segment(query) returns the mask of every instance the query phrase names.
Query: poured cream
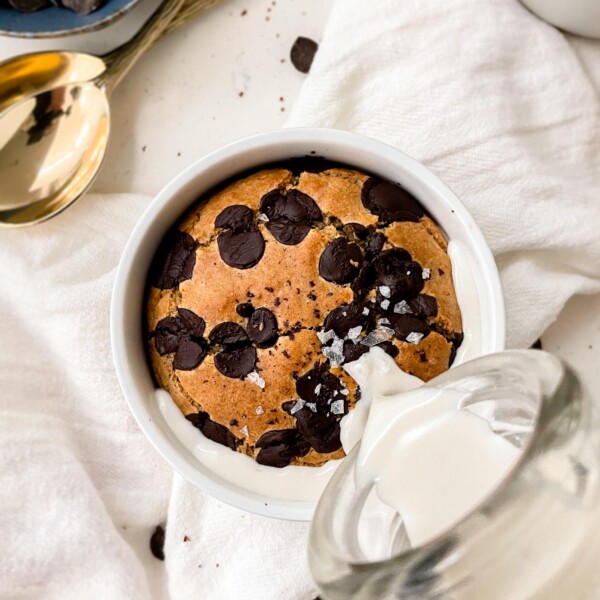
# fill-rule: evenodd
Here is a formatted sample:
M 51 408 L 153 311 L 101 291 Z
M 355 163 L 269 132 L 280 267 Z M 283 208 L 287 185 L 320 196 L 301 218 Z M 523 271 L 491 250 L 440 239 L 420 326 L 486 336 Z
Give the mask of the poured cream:
M 394 361 L 380 349 L 375 348 L 368 354 L 347 367 L 348 372 L 359 381 L 361 388 L 369 390 L 370 404 L 355 468 L 356 483 L 359 489 L 375 486 L 377 495 L 384 504 L 393 508 L 401 515 L 406 532 L 413 547 L 423 544 L 450 528 L 490 495 L 513 467 L 521 454 L 518 448 L 492 430 L 489 422 L 469 408 L 462 408 L 462 403 L 470 397 L 470 392 L 424 387 L 420 382 L 409 380 L 405 376 L 389 377 L 390 371 L 399 370 Z
M 340 461 L 330 461 L 321 467 L 288 466 L 280 469 L 260 465 L 249 457 L 205 438 L 182 414 L 166 390 L 156 390 L 156 400 L 163 417 L 172 431 L 199 463 L 222 479 L 242 489 L 275 499 L 316 502 L 336 469 Z M 401 371 L 390 357 L 378 348 L 373 348 L 359 360 L 343 366 L 361 387 L 362 397 L 353 410 L 341 420 L 341 436 L 343 448 L 348 452 L 360 438 L 365 427 L 370 404 L 373 397 L 415 388 L 422 384 L 420 380 Z M 459 242 L 450 241 L 448 252 L 452 263 L 453 279 L 462 316 L 465 339 L 457 354 L 455 365 L 480 355 L 482 346 L 480 304 L 470 258 L 465 247 Z M 379 375 L 376 381 L 365 373 L 365 368 L 370 373 L 377 371 Z

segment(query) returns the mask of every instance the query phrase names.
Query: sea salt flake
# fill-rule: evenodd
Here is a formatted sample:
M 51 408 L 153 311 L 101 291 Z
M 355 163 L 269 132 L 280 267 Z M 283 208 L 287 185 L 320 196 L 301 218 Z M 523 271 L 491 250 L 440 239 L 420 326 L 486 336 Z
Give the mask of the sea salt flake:
M 362 326 L 359 325 L 357 326 L 349 329 L 347 336 L 350 340 L 354 341 L 354 343 L 357 343 L 357 339 L 359 338 L 362 331 Z
M 247 375 L 247 379 L 262 389 L 266 388 L 265 387 L 265 383 L 264 378 L 263 380 L 255 370 Z
M 386 318 L 384 317 L 379 319 L 379 324 L 382 325 L 390 325 L 390 321 Z
M 302 399 L 298 399 L 294 405 L 290 410 L 290 414 L 293 415 L 301 409 L 307 403 Z
M 369 308 L 365 307 L 364 306 L 362 313 L 365 316 L 369 315 Z
M 366 346 L 371 347 L 379 344 L 390 339 L 394 335 L 394 330 L 388 327 L 383 326 L 379 326 L 362 339 L 360 343 Z
M 268 222 L 269 220 L 268 216 L 266 214 L 262 213 L 261 212 L 258 216 L 258 219 L 264 222 Z
M 317 336 L 321 342 L 321 344 L 325 344 L 331 340 L 337 337 L 334 331 L 332 330 L 326 330 L 328 331 L 323 331 L 317 332 Z
M 390 298 L 391 296 L 391 290 L 389 286 L 385 286 L 385 285 L 379 287 L 379 291 L 384 298 Z
M 331 413 L 336 415 L 343 414 L 345 409 L 344 404 L 344 400 L 337 400 L 331 404 Z
M 329 359 L 332 367 L 336 367 L 340 365 L 344 362 L 344 357 L 343 348 L 344 340 L 336 337 L 334 341 L 331 346 L 323 348 L 322 352 L 325 357 Z
M 250 436 L 249 435 L 248 427 L 246 426 L 245 426 L 240 429 L 240 433 L 241 433 L 246 437 Z
M 406 341 L 412 344 L 418 344 L 424 336 L 424 334 L 416 332 L 412 332 L 406 337 Z
M 403 300 L 399 302 L 394 306 L 394 313 L 399 314 L 412 314 L 412 310 L 408 304 L 405 300 Z
M 308 402 L 304 405 L 308 408 L 313 412 L 316 412 L 317 410 L 317 408 L 316 403 L 308 403 Z
M 390 302 L 387 298 L 380 303 L 380 305 L 383 310 L 387 310 L 389 308 Z
M 422 276 L 423 280 L 429 280 L 431 275 L 431 269 L 429 268 L 423 268 L 422 272 Z
M 344 388 L 341 392 L 341 394 L 345 396 L 349 395 L 349 390 L 345 389 Z
M 257 406 L 256 409 L 256 414 L 259 415 L 264 414 L 264 408 L 261 406 Z
M 317 397 L 320 393 L 322 385 L 320 382 L 315 388 L 314 392 Z

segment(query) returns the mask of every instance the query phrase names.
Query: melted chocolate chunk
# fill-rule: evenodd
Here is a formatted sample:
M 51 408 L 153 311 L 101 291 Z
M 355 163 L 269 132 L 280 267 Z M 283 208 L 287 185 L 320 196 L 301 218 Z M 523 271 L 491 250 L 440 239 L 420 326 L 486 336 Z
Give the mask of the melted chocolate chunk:
M 310 450 L 310 445 L 299 433 L 297 429 L 286 429 L 269 431 L 262 435 L 256 444 L 257 447 L 261 449 L 256 458 L 257 462 L 264 465 L 280 468 L 288 465 L 293 458 L 303 456 Z
M 421 291 L 424 285 L 421 266 L 410 259 L 410 255 L 405 250 L 398 248 L 393 248 L 382 253 L 375 259 L 374 266 L 376 273 L 375 285 L 380 286 L 386 286 L 390 288 L 391 292 L 391 301 L 397 301 L 403 299 L 409 300 L 416 297 Z
M 185 335 L 180 319 L 175 317 L 167 317 L 159 321 L 155 328 L 154 337 L 154 341 L 157 352 L 162 356 L 176 351 Z
M 290 51 L 290 60 L 295 68 L 302 73 L 308 73 L 312 64 L 315 55 L 318 49 L 318 44 L 311 39 L 301 36 L 296 39 Z
M 251 341 L 255 343 L 260 348 L 266 348 L 274 345 L 278 338 L 278 324 L 275 315 L 269 310 L 265 308 L 260 308 L 255 310 L 249 319 L 247 327 L 248 335 Z
M 346 340 L 343 347 L 344 357 L 345 363 L 351 362 L 359 359 L 363 355 L 369 351 L 369 347 L 365 345 L 359 343 L 355 344 L 352 340 Z
M 244 318 L 249 318 L 253 313 L 255 309 L 251 303 L 241 303 L 236 306 L 236 313 L 240 316 Z
M 437 316 L 438 312 L 438 305 L 435 297 L 425 294 L 421 294 L 408 303 L 413 315 L 419 318 L 431 318 Z
M 333 330 L 337 336 L 341 338 L 345 337 L 350 329 L 359 326 L 364 328 L 369 321 L 369 314 L 365 315 L 364 312 L 365 304 L 358 302 L 353 303 L 340 306 L 330 312 L 325 319 L 323 327 L 325 331 Z
M 162 526 L 158 525 L 155 530 L 151 536 L 149 545 L 152 555 L 159 560 L 164 561 L 165 559 L 164 551 L 165 535 L 165 531 Z
M 239 233 L 245 231 L 249 231 L 254 228 L 253 220 L 254 218 L 254 213 L 249 207 L 242 205 L 233 205 L 225 208 L 217 217 L 215 221 L 215 227 L 229 229 L 235 233 Z
M 380 232 L 374 232 L 368 235 L 367 242 L 367 253 L 370 255 L 374 255 L 379 254 L 382 250 L 384 245 L 387 240 L 385 235 Z
M 217 370 L 223 375 L 231 378 L 242 379 L 255 370 L 257 359 L 257 350 L 252 346 L 246 346 L 241 348 L 227 349 L 214 356 L 214 363 Z
M 408 192 L 398 185 L 372 177 L 364 183 L 362 190 L 361 197 L 363 205 L 371 212 L 379 217 L 379 219 L 385 222 L 406 221 L 418 222 L 424 213 L 422 208 L 415 198 Z
M 249 337 L 244 328 L 239 324 L 232 322 L 224 322 L 214 327 L 209 335 L 209 340 L 214 344 L 219 344 L 227 347 L 232 346 L 247 345 L 249 342 Z
M 343 227 L 343 229 L 347 235 L 354 235 L 357 239 L 362 240 L 367 239 L 369 232 L 368 228 L 363 225 L 359 223 L 349 223 Z
M 161 289 L 171 289 L 176 287 L 182 282 L 186 280 L 191 279 L 196 260 L 196 243 L 192 237 L 188 234 L 180 231 L 169 233 L 161 245 L 154 263 L 151 269 L 152 274 L 151 277 L 154 287 Z
M 331 373 L 326 365 L 318 365 L 296 380 L 296 390 L 299 397 L 307 402 L 317 403 L 320 409 L 324 412 L 328 412 L 331 401 L 343 399 L 343 387 L 339 378 Z M 287 410 L 284 405 L 284 410 Z
M 362 253 L 358 245 L 353 243 L 348 242 L 345 238 L 340 237 L 330 242 L 321 255 L 319 262 L 319 274 L 327 281 L 339 284 L 345 284 L 351 282 L 358 274 L 363 261 Z
M 376 347 L 380 347 L 382 349 L 389 355 L 393 358 L 397 357 L 399 353 L 399 349 L 390 341 L 385 341 L 380 344 Z
M 222 259 L 229 267 L 240 269 L 247 269 L 256 265 L 263 256 L 265 248 L 265 243 L 261 233 L 257 230 L 245 231 L 237 233 L 231 230 L 228 230 L 218 236 L 217 241 L 219 252 Z
M 206 324 L 203 318 L 197 315 L 193 311 L 179 307 L 177 310 L 179 315 L 180 321 L 184 329 L 194 338 L 201 338 L 204 334 Z
M 198 428 L 205 437 L 215 442 L 228 447 L 233 451 L 241 443 L 228 428 L 210 419 L 208 413 L 204 412 L 200 412 L 187 415 L 186 417 L 194 426 Z
M 203 343 L 187 339 L 184 339 L 178 346 L 173 362 L 173 368 L 177 370 L 192 370 L 199 366 L 203 361 L 207 354 L 207 349 Z
M 395 337 L 405 342 L 407 338 L 411 333 L 417 333 L 422 334 L 425 338 L 431 331 L 428 325 L 420 319 L 404 314 L 399 314 L 392 313 L 387 314 L 395 333 Z
M 285 196 L 281 189 L 276 189 L 269 192 L 262 197 L 259 209 L 266 214 L 269 220 L 266 225 L 268 230 L 278 242 L 287 245 L 296 245 L 304 239 L 315 222 L 322 219 L 322 213 L 313 199 L 309 196 L 295 189 L 289 190 Z
M 331 417 L 327 417 L 319 411 L 315 412 L 304 406 L 294 414 L 298 430 L 308 442 L 312 448 L 321 453 L 327 453 L 337 451 L 341 446 L 339 422 Z

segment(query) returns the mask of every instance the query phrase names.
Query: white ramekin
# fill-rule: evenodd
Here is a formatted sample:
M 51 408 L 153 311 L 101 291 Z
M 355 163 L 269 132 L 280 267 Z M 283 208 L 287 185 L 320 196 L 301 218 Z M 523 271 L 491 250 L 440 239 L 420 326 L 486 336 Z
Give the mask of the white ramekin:
M 505 330 L 504 303 L 497 269 L 491 253 L 482 234 L 469 213 L 456 196 L 434 175 L 422 165 L 398 150 L 381 142 L 352 133 L 336 130 L 299 128 L 263 133 L 231 144 L 201 159 L 186 169 L 162 190 L 143 214 L 132 233 L 121 258 L 113 292 L 111 310 L 111 341 L 116 370 L 124 396 L 139 425 L 153 445 L 178 473 L 211 495 L 238 508 L 266 516 L 295 520 L 309 520 L 314 510 L 314 503 L 282 500 L 256 494 L 225 481 L 197 461 L 172 432 L 162 416 L 155 399 L 155 386 L 146 358 L 142 329 L 145 282 L 150 263 L 163 236 L 193 202 L 216 185 L 240 172 L 269 163 L 312 154 L 348 164 L 399 183 L 415 195 L 444 230 L 449 239 L 461 241 L 472 255 L 473 271 L 477 281 L 483 330 L 483 354 L 504 350 Z

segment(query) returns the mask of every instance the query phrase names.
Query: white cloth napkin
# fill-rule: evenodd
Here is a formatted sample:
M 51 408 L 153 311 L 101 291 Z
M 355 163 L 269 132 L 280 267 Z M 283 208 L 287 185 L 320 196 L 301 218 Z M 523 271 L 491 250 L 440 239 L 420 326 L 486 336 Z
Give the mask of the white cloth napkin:
M 159 598 L 226 600 L 311 600 L 314 594 L 305 559 L 307 524 L 278 522 L 247 514 L 215 501 L 176 476 L 147 443 L 126 408 L 113 371 L 108 334 L 109 297 L 118 259 L 130 231 L 149 199 L 131 194 L 88 197 L 57 219 L 32 229 L 0 234 L 0 350 L 0 532 L 2 536 L 0 598 L 114 599 Z M 425 163 L 461 196 L 484 231 L 498 259 L 507 296 L 510 345 L 527 345 L 543 331 L 571 294 L 600 290 L 600 99 L 564 36 L 531 16 L 514 0 L 380 0 L 368 4 L 359 0 L 337 0 L 315 63 L 292 115 L 289 125 L 323 125 L 356 130 L 389 141 Z M 156 524 L 167 522 L 164 564 L 151 557 L 147 542 Z M 586 56 L 600 66 L 600 48 L 590 43 Z M 168 135 L 186 135 L 169 128 Z

